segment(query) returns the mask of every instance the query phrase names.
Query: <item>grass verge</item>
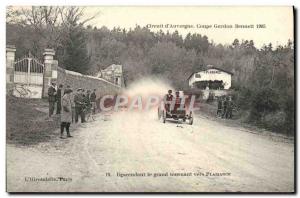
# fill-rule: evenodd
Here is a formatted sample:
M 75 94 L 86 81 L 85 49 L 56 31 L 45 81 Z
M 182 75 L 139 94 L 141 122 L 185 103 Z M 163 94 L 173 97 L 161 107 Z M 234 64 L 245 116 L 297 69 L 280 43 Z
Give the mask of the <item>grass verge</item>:
M 11 96 L 6 96 L 6 139 L 8 144 L 26 145 L 39 144 L 37 143 L 48 141 L 55 136 L 54 132 L 59 126 L 59 116 L 54 116 L 50 120 L 48 117 L 48 104 L 47 100 L 43 99 L 32 99 L 18 98 Z

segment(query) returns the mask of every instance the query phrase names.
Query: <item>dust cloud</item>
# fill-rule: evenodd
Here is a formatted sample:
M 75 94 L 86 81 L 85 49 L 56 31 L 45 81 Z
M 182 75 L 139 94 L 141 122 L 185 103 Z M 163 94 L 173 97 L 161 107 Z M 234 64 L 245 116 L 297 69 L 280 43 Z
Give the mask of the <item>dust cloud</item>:
M 148 111 L 152 109 L 157 109 L 158 105 L 161 104 L 161 101 L 169 89 L 175 90 L 174 89 L 170 83 L 164 80 L 153 77 L 146 77 L 135 81 L 125 90 L 122 92 L 123 100 L 126 100 L 127 105 L 127 110 L 139 110 Z
M 129 86 L 124 92 L 124 94 L 131 98 L 135 96 L 141 96 L 142 98 L 146 98 L 150 96 L 150 95 L 155 96 L 159 96 L 161 97 L 165 95 L 169 89 L 175 90 L 174 89 L 170 83 L 165 80 L 160 79 L 153 77 L 147 77 L 137 80 L 131 84 Z

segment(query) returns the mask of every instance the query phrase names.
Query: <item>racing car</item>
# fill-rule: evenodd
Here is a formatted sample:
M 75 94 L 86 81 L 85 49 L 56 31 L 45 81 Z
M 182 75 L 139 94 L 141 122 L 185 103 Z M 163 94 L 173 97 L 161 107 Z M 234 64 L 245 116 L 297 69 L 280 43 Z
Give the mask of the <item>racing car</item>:
M 176 95 L 173 99 L 173 97 L 168 98 L 168 95 L 164 100 L 164 104 L 158 107 L 158 119 L 165 123 L 167 119 L 175 120 L 177 121 L 181 120 L 184 122 L 188 121 L 188 122 L 191 126 L 193 123 L 193 115 L 192 111 L 189 111 L 185 101 L 185 104 L 181 105 L 181 101 L 182 97 L 179 95 L 183 95 L 183 92 L 180 93 L 179 91 L 176 91 Z M 183 106 L 183 108 L 180 108 L 180 106 Z

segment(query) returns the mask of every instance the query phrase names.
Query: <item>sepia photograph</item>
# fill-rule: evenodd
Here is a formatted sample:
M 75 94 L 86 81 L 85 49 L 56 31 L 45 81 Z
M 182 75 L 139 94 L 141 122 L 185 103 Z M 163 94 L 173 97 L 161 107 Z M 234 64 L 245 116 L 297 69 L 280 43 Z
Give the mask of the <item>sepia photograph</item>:
M 6 55 L 6 192 L 11 193 L 296 193 L 296 143 L 295 139 L 296 129 L 295 40 L 294 36 L 295 10 L 294 6 L 84 6 L 38 5 L 26 6 L 6 5 Z

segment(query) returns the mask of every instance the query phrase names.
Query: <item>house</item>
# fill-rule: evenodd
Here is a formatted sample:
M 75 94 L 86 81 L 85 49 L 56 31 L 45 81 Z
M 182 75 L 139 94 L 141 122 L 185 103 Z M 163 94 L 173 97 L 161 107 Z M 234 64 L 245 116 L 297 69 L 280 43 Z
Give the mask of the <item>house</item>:
M 233 73 L 224 70 L 213 66 L 212 65 L 208 65 L 205 70 L 197 72 L 194 73 L 190 75 L 188 79 L 189 87 L 204 90 L 227 90 L 231 88 L 231 82 L 233 74 Z
M 117 65 L 113 64 L 104 69 L 105 70 L 100 70 L 98 74 L 97 75 L 98 78 L 102 78 L 115 84 L 121 87 L 125 86 L 124 85 L 123 70 L 122 65 Z

